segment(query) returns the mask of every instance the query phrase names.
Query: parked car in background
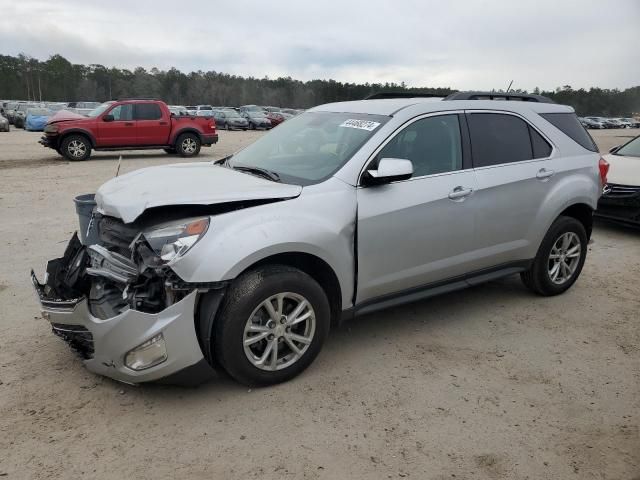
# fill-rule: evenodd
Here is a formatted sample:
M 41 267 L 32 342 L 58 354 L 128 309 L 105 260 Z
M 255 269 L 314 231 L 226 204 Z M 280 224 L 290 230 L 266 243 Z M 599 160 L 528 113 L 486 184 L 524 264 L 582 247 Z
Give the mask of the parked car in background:
M 15 108 L 15 113 L 13 119 L 14 126 L 17 128 L 24 128 L 24 124 L 27 110 L 33 108 L 39 108 L 41 104 L 31 103 L 19 103 L 16 109 Z
M 176 105 L 169 105 L 168 107 L 170 111 L 173 115 L 189 115 L 188 110 L 186 106 Z
M 280 124 L 285 121 L 285 117 L 279 112 L 266 112 L 266 116 L 269 120 L 271 123 L 272 127 L 274 127 Z
M 240 113 L 247 120 L 249 125 L 249 129 L 262 129 L 266 130 L 272 128 L 272 124 L 265 114 L 265 112 L 260 110 L 249 110 Z
M 0 116 L 0 131 L 5 132 L 9 132 L 10 130 L 10 126 L 8 118 L 4 117 L 5 116 Z
M 599 201 L 596 216 L 636 225 L 640 225 L 640 135 L 625 144 L 612 148 L 604 158 L 611 165 L 606 184 L 603 187 L 602 196 Z
M 635 126 L 635 121 L 632 120 L 634 119 L 620 118 L 616 118 L 618 119 L 614 119 L 623 127 L 621 128 L 634 128 Z
M 14 124 L 15 115 L 17 107 L 22 103 L 26 103 L 27 102 L 22 102 L 16 101 L 18 102 L 9 102 L 6 107 L 5 110 L 5 115 L 9 121 L 10 124 Z
M 200 114 L 200 112 L 204 112 L 210 116 L 212 116 L 213 108 L 211 105 L 198 105 L 196 108 L 196 114 Z
M 230 109 L 214 110 L 214 118 L 219 129 L 234 130 L 246 130 L 249 128 L 249 124 L 248 120 L 240 115 L 237 111 Z
M 604 124 L 604 120 L 600 117 L 584 117 L 583 120 L 587 125 L 587 128 L 596 129 L 604 129 L 608 127 Z
M 266 107 L 262 107 L 265 112 L 276 113 L 280 112 L 281 110 L 281 108 L 279 107 L 267 106 Z
M 86 368 L 127 383 L 211 377 L 214 365 L 245 385 L 267 385 L 286 381 L 301 373 L 319 354 L 332 323 L 519 273 L 525 285 L 540 296 L 560 295 L 576 283 L 587 256 L 593 216 L 608 169 L 588 133 L 581 127 L 572 109 L 535 95 L 524 101 L 477 100 L 459 92 L 448 99 L 398 98 L 336 103 L 319 106 L 289 121 L 233 155 L 212 163 L 201 162 L 146 168 L 112 179 L 97 190 L 92 226 L 98 239 L 84 244 L 74 235 L 63 257 L 49 261 L 44 285 L 31 273 L 44 317 L 83 357 Z
M 91 112 L 86 117 L 70 112 L 62 111 L 51 118 L 44 130 L 45 134 L 40 141 L 43 146 L 54 149 L 69 160 L 79 161 L 88 159 L 92 150 L 114 150 L 163 149 L 168 153 L 189 157 L 198 155 L 202 146 L 210 146 L 218 141 L 214 120 L 210 118 L 172 115 L 164 102 L 147 100 L 108 101 Z
M 46 108 L 38 107 L 40 108 L 31 108 L 26 111 L 26 115 L 24 125 L 25 131 L 43 131 L 50 117 L 52 116 L 53 112 Z
M 631 124 L 632 128 L 640 128 L 640 119 L 632 118 L 623 118 L 623 120 L 624 120 L 630 124 Z
M 74 113 L 86 116 L 88 114 L 96 108 L 100 106 L 100 102 L 80 101 L 78 102 L 69 102 L 66 109 Z
M 263 107 L 256 105 L 244 105 L 239 107 L 238 106 L 238 110 L 241 114 L 249 112 L 253 112 L 260 113 L 264 114 L 264 110 Z
M 286 108 L 281 110 L 281 113 L 288 114 L 292 116 L 295 116 L 301 113 L 301 111 L 294 109 L 293 109 Z

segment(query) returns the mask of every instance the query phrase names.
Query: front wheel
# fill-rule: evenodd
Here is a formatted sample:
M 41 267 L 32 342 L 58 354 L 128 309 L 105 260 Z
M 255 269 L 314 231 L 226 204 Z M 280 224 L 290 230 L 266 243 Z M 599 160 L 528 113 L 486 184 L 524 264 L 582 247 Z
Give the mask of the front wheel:
M 528 271 L 521 273 L 522 282 L 534 292 L 544 296 L 558 295 L 571 287 L 580 274 L 586 258 L 588 240 L 584 225 L 573 217 L 560 216 L 551 226 L 544 238 L 532 265 Z
M 71 135 L 63 139 L 60 150 L 63 156 L 71 161 L 82 161 L 88 159 L 91 154 L 91 145 L 87 137 L 80 135 Z
M 234 281 L 216 320 L 213 350 L 219 363 L 234 379 L 248 386 L 262 386 L 284 382 L 296 376 L 309 366 L 318 354 L 329 331 L 330 319 L 329 303 L 325 292 L 313 278 L 299 270 L 288 266 L 274 265 L 260 268 L 244 274 Z
M 195 156 L 199 154 L 201 148 L 201 144 L 200 139 L 196 134 L 192 133 L 186 133 L 179 136 L 176 142 L 175 150 L 178 154 L 183 157 L 191 157 Z

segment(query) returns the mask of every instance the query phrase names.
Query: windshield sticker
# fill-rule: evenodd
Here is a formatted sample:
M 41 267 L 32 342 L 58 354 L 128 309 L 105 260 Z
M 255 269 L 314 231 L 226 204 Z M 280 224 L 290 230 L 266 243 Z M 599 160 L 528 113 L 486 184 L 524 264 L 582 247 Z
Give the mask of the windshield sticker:
M 344 127 L 360 129 L 368 131 L 372 131 L 376 129 L 380 124 L 379 122 L 369 121 L 366 120 L 348 119 L 341 124 L 340 127 Z

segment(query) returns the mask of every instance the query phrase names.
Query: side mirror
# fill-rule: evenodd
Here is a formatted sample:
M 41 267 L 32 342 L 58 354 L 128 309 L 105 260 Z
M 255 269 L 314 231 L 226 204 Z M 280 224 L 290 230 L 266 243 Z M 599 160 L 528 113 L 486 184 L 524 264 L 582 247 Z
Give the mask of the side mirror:
M 378 185 L 385 184 L 397 181 L 409 179 L 413 174 L 413 166 L 411 161 L 407 159 L 389 158 L 384 158 L 379 161 L 377 170 L 368 170 L 363 178 L 363 179 L 367 185 Z
M 609 150 L 608 152 L 612 154 L 616 152 L 620 147 L 620 145 L 616 146 L 615 146 L 610 149 Z
M 102 117 L 104 122 L 113 122 L 114 120 L 114 116 L 110 114 L 106 115 L 105 115 Z

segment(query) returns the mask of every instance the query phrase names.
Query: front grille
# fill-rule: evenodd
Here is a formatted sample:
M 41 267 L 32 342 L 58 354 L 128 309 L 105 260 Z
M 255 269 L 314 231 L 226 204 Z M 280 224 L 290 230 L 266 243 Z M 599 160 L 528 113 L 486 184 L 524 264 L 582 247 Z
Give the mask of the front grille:
M 603 189 L 603 196 L 608 197 L 622 197 L 633 196 L 640 193 L 640 186 L 632 186 L 616 184 L 606 184 Z
M 52 324 L 52 332 L 67 342 L 72 349 L 83 359 L 91 359 L 94 355 L 94 345 L 92 333 L 84 327 L 78 325 L 54 324 Z

